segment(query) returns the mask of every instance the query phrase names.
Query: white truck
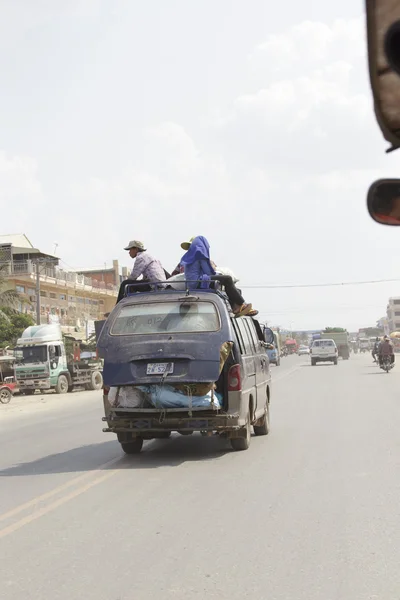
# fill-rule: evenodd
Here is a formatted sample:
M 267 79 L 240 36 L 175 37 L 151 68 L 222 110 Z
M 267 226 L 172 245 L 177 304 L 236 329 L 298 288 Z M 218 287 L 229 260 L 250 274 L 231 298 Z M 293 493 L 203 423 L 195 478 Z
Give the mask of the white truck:
M 16 379 L 21 394 L 29 394 L 37 390 L 43 391 L 51 389 L 60 394 L 72 392 L 76 387 L 93 390 L 98 390 L 102 388 L 103 381 L 101 361 L 92 352 L 82 353 L 80 347 L 80 343 L 72 340 L 67 341 L 63 338 L 60 326 L 53 323 L 52 325 L 29 326 L 18 340 L 14 353 L 16 360 Z M 70 347 L 66 349 L 66 342 Z

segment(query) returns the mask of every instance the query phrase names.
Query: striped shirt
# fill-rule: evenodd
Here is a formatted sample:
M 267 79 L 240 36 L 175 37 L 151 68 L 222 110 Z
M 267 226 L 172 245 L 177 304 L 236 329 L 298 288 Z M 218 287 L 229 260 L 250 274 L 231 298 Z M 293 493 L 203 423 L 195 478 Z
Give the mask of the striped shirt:
M 160 261 L 154 258 L 146 251 L 138 253 L 138 254 L 135 260 L 134 266 L 130 275 L 130 280 L 135 280 L 142 275 L 144 280 L 151 282 L 162 281 L 166 281 L 165 273 Z

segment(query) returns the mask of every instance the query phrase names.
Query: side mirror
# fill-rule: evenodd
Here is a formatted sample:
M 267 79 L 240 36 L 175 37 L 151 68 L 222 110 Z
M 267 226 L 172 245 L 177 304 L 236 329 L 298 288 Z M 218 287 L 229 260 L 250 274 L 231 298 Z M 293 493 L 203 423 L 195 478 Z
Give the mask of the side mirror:
M 273 344 L 274 340 L 274 335 L 273 331 L 269 328 L 268 327 L 264 327 L 263 331 L 264 339 L 267 344 Z
M 367 199 L 367 205 L 370 216 L 377 222 L 381 224 L 400 226 L 400 179 L 383 179 L 375 181 L 369 188 Z
M 400 4 L 392 0 L 366 0 L 368 52 L 370 80 L 373 94 L 376 118 L 385 139 L 392 144 L 392 150 L 400 147 Z

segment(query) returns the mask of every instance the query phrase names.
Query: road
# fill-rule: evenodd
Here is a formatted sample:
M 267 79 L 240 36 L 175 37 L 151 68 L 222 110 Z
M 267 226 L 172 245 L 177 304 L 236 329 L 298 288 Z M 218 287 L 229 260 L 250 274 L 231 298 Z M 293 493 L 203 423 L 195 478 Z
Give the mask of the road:
M 400 434 L 400 364 L 388 375 L 372 364 L 370 356 L 357 355 L 335 367 L 326 364 L 311 368 L 306 357 L 287 357 L 279 368 L 273 368 L 272 431 L 266 438 L 253 438 L 249 451 L 234 453 L 223 439 L 194 436 L 147 442 L 141 455 L 124 457 L 113 435 L 101 433 L 102 400 L 95 391 L 69 395 L 14 399 L 10 405 L 0 407 L 0 575 L 2 600 L 152 600 L 164 599 L 273 600 L 391 600 L 400 597 Z

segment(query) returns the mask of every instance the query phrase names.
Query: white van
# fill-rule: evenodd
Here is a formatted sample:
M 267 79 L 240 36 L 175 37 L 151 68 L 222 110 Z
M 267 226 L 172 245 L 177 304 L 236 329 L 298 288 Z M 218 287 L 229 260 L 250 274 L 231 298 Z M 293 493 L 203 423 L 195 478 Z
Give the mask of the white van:
M 320 339 L 314 341 L 311 350 L 310 354 L 311 358 L 311 365 L 314 366 L 319 362 L 333 362 L 336 366 L 338 363 L 338 350 L 335 341 L 331 339 Z

